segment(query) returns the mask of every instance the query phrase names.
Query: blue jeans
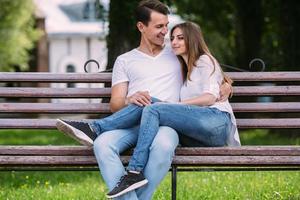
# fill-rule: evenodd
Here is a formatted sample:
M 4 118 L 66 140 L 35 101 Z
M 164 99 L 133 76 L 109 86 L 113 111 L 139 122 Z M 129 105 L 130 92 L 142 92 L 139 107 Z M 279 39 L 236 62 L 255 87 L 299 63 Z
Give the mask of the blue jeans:
M 176 130 L 179 134 L 183 134 L 200 142 L 205 146 L 223 146 L 226 144 L 226 140 L 230 130 L 231 124 L 230 114 L 226 112 L 223 112 L 216 108 L 196 106 L 192 105 L 172 104 L 160 103 L 155 103 L 144 108 L 141 119 L 137 145 L 131 158 L 127 170 L 142 171 L 148 160 L 149 152 L 149 148 L 161 125 L 170 127 Z
M 130 104 L 117 112 L 116 112 L 108 117 L 97 120 L 95 120 L 89 123 L 89 124 L 96 133 L 98 135 L 102 134 L 104 132 L 119 129 L 124 129 L 131 128 L 135 126 L 140 124 L 141 117 L 144 107 L 138 106 L 134 104 Z M 151 101 L 152 103 L 161 102 L 159 99 L 151 97 Z
M 158 128 L 158 132 L 151 143 L 149 149 L 149 154 L 148 161 L 144 169 L 144 174 L 148 181 L 147 185 L 136 190 L 125 194 L 115 199 L 122 200 L 150 200 L 155 190 L 167 173 L 170 167 L 175 149 L 178 144 L 178 135 L 174 129 L 162 126 Z M 112 190 L 116 185 L 119 180 L 125 173 L 124 167 L 120 159 L 119 154 L 126 150 L 135 146 L 138 138 L 138 133 L 139 127 L 137 126 L 130 129 L 120 129 L 102 133 L 94 142 L 94 153 L 96 158 L 103 178 L 109 189 Z

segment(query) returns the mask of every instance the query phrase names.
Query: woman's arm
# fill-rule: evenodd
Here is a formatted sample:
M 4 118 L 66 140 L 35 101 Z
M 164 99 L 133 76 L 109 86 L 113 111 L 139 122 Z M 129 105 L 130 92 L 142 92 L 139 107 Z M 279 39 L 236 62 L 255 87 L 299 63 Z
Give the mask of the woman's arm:
M 216 102 L 217 98 L 213 95 L 209 93 L 204 93 L 204 94 L 194 98 L 188 99 L 185 100 L 180 102 L 180 104 L 196 105 L 201 106 L 208 106 L 212 105 Z

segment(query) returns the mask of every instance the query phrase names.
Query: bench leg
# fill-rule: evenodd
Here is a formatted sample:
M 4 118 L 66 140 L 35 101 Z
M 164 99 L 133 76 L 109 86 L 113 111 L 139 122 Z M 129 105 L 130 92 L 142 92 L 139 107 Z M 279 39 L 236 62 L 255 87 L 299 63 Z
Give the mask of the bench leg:
M 174 165 L 172 165 L 172 178 L 171 176 L 172 180 L 172 200 L 176 200 L 176 196 L 177 182 L 177 167 Z

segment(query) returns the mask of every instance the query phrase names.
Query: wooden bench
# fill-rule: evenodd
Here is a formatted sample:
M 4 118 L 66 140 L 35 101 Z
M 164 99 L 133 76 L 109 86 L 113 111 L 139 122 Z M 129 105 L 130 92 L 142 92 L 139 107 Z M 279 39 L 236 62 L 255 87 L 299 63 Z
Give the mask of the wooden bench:
M 111 73 L 99 73 L 95 74 L 79 73 L 58 74 L 44 73 L 0 73 L 0 101 L 0 114 L 5 117 L 0 119 L 0 129 L 55 129 L 55 118 L 48 118 L 55 114 L 78 114 L 78 120 L 85 114 L 110 114 L 108 103 L 89 102 L 93 99 L 110 98 L 110 88 L 51 88 L 50 85 L 54 83 L 109 83 L 111 79 Z M 300 72 L 232 72 L 227 74 L 235 80 L 234 95 L 232 105 L 237 118 L 239 130 L 244 129 L 266 128 L 271 129 L 300 129 Z M 300 170 L 300 146 L 264 146 L 221 147 L 215 148 L 192 148 L 180 147 L 176 149 L 176 154 L 171 165 L 172 177 L 172 199 L 176 199 L 176 171 L 217 170 Z M 97 170 L 97 164 L 91 148 L 83 146 L 55 146 L 49 143 L 49 146 L 20 146 L 4 145 L 0 146 L 0 171 L 23 170 Z M 59 99 L 82 98 L 91 100 L 85 103 L 53 103 L 49 99 Z M 19 83 L 26 84 L 44 84 L 44 87 L 18 87 Z M 130 153 L 126 152 L 121 157 L 124 163 L 127 164 Z M 23 98 L 27 102 L 10 102 L 5 100 Z M 272 99 L 259 99 L 267 102 L 257 102 L 259 96 L 268 96 Z M 15 118 L 15 113 L 27 115 L 29 117 Z M 8 83 L 16 86 L 10 87 L 3 87 Z

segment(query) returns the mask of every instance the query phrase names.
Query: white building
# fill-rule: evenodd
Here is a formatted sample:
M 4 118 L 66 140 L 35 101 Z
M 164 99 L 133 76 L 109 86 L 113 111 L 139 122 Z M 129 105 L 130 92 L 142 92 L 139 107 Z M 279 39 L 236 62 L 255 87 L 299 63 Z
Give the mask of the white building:
M 92 59 L 98 61 L 100 65 L 100 69 L 97 69 L 96 65 L 89 65 L 89 72 L 95 72 L 104 70 L 107 63 L 107 46 L 106 48 L 107 23 L 95 18 L 97 9 L 95 7 L 95 0 L 34 0 L 38 16 L 45 19 L 45 29 L 47 44 L 48 63 L 44 64 L 48 66 L 48 71 L 53 73 L 84 72 L 84 64 L 87 60 Z M 90 87 L 91 85 L 82 83 L 78 84 L 67 83 L 56 83 L 50 86 L 53 87 Z M 85 100 L 66 99 L 62 102 L 69 101 L 84 102 Z M 46 69 L 39 71 L 47 71 Z

